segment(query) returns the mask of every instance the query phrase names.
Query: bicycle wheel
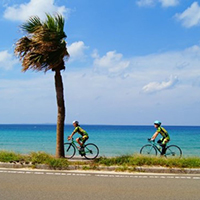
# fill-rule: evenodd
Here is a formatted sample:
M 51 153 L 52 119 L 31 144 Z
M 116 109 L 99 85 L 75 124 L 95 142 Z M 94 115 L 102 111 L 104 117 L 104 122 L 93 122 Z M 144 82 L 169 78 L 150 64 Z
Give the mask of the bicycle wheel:
M 176 158 L 180 158 L 182 156 L 182 152 L 180 148 L 178 146 L 174 145 L 171 145 L 167 147 L 166 150 L 165 156 L 169 158 L 173 158 L 172 157 Z
M 72 158 L 75 154 L 76 151 L 74 145 L 73 147 L 72 143 L 64 143 L 64 147 L 65 155 L 66 158 Z
M 99 150 L 97 146 L 95 144 L 89 143 L 90 144 L 86 144 L 84 147 L 85 155 L 83 156 L 87 159 L 94 159 L 98 156 L 99 152 Z
M 140 153 L 140 154 L 145 155 L 147 155 L 150 156 L 148 155 L 155 156 L 157 155 L 157 151 L 155 147 L 149 144 L 148 144 L 146 145 L 145 145 L 141 148 Z

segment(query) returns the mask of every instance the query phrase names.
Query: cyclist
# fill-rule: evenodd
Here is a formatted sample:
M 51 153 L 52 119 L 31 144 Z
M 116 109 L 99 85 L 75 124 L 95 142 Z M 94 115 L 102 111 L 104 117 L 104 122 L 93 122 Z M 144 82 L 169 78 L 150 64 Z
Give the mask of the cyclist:
M 69 137 L 68 135 L 68 140 L 72 140 L 70 139 L 72 138 L 74 134 L 78 132 L 81 136 L 81 137 L 76 138 L 76 140 L 80 146 L 80 152 L 84 151 L 83 150 L 83 148 L 82 148 L 84 144 L 86 141 L 87 140 L 89 139 L 88 133 L 80 127 L 80 126 L 78 121 L 73 121 L 73 125 L 75 128 L 71 135 Z
M 161 122 L 159 121 L 155 121 L 154 123 L 154 127 L 157 129 L 153 136 L 152 135 L 151 140 L 155 140 L 155 139 L 158 135 L 159 134 L 163 135 L 161 136 L 163 137 L 156 142 L 162 147 L 162 149 L 161 155 L 164 155 L 166 150 L 166 144 L 170 141 L 170 137 L 167 131 L 162 127 L 161 126 Z

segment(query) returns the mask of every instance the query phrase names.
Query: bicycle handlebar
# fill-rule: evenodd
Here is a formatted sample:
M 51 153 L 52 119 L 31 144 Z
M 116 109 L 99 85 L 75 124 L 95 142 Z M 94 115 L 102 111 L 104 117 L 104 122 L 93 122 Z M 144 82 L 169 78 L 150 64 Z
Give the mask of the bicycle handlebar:
M 71 141 L 69 140 L 74 141 L 74 140 L 73 136 L 70 140 L 69 139 L 70 136 L 67 137 L 68 141 Z
M 151 142 L 155 142 L 155 140 L 151 140 L 151 138 L 148 138 L 148 141 Z

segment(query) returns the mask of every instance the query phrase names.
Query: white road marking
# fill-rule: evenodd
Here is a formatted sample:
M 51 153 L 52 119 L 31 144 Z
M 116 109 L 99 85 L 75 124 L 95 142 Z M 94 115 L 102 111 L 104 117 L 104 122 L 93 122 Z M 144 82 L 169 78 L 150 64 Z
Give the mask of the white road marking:
M 200 181 L 200 177 L 193 177 L 193 179 L 199 179 Z
M 43 172 L 36 172 L 34 174 L 40 175 L 45 173 Z
M 37 171 L 15 170 L 0 170 L 0 173 L 17 174 L 30 174 L 41 175 L 45 175 L 64 176 L 83 176 L 81 177 L 88 176 L 92 176 L 110 178 L 126 178 L 145 179 L 185 179 L 192 180 L 190 179 L 196 180 L 200 180 L 200 175 L 188 176 L 187 174 L 186 176 L 180 175 L 181 176 L 175 175 L 151 175 L 139 175 L 115 174 L 111 174 L 101 173 L 103 174 L 97 173 L 82 173 L 58 172 L 49 172 Z

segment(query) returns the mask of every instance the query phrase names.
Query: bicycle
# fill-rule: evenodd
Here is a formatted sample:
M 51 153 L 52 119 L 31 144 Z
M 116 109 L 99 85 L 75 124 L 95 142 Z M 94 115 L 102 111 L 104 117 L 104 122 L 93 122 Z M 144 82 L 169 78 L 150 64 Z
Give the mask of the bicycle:
M 87 159 L 91 160 L 96 158 L 99 154 L 99 149 L 96 145 L 92 143 L 84 144 L 82 148 L 81 146 L 81 149 L 77 148 L 79 147 L 79 145 L 77 146 L 78 143 L 72 138 L 72 141 L 70 142 L 64 143 L 65 153 L 65 157 L 69 159 L 74 157 L 75 153 L 76 153 L 76 149 L 78 151 L 80 155 L 85 157 Z
M 152 140 L 148 139 L 148 140 L 150 144 L 147 144 L 143 146 L 140 150 L 140 154 L 145 155 L 149 155 L 156 156 L 159 151 L 161 155 L 162 150 L 161 146 L 155 143 L 155 140 Z M 181 158 L 182 154 L 182 152 L 181 148 L 176 145 L 168 145 L 170 146 L 166 146 L 166 150 L 164 156 L 166 157 L 173 158 L 171 157 Z

